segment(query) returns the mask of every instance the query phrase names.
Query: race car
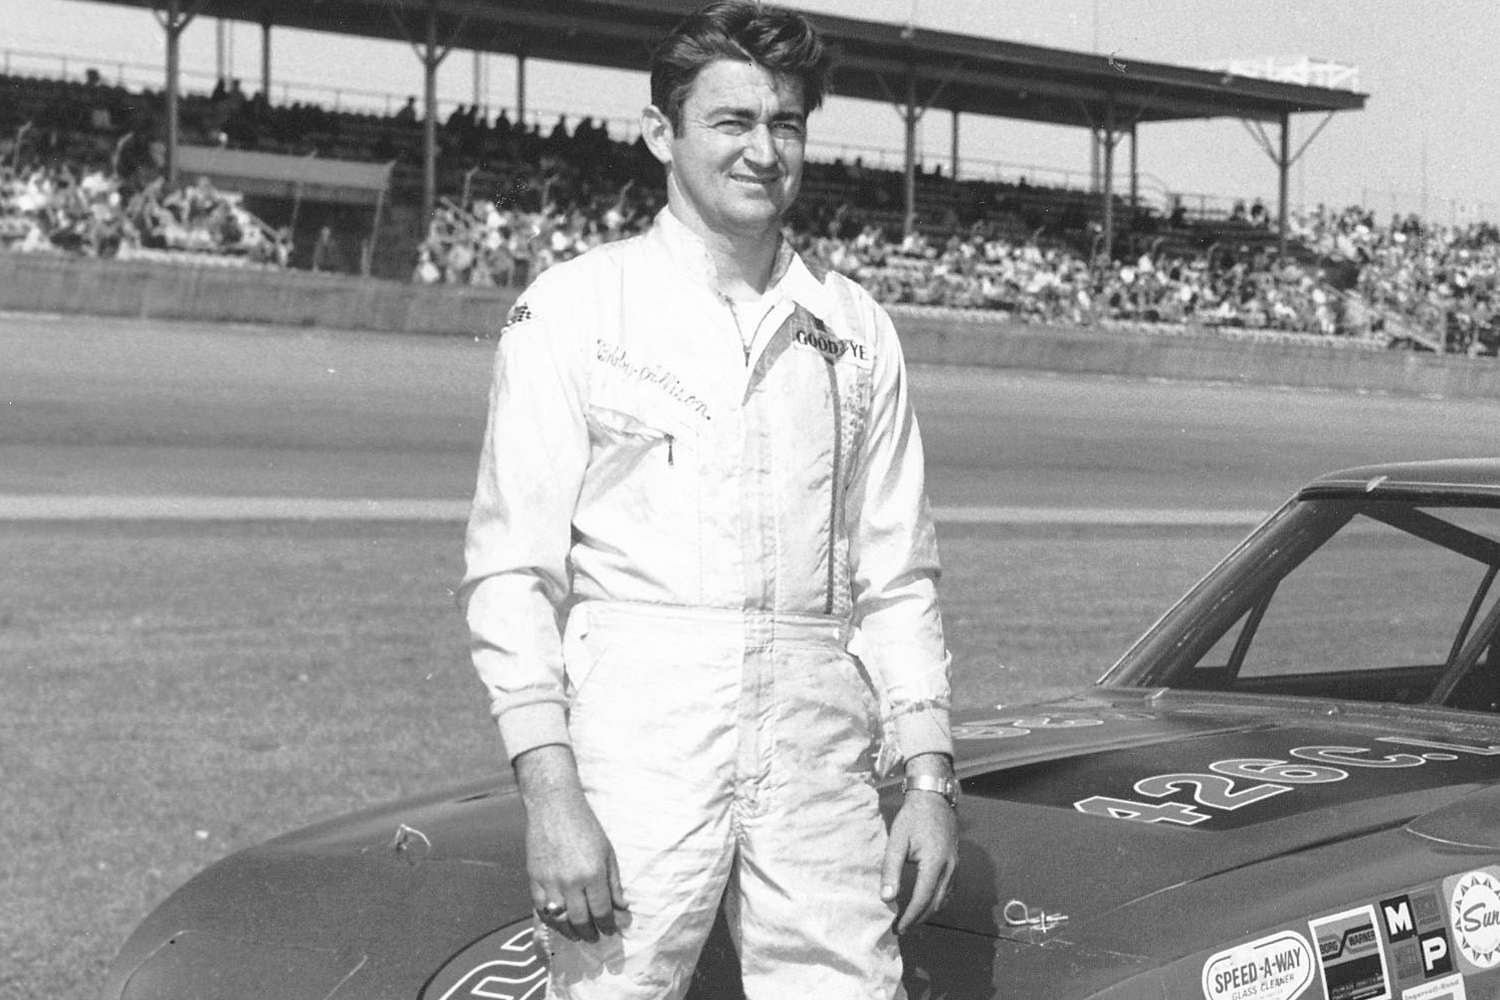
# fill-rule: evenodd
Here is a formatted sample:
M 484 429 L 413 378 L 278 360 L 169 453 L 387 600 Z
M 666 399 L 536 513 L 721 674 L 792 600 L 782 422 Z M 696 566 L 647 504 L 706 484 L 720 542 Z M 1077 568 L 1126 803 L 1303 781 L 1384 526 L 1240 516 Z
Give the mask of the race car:
M 912 998 L 1298 1000 L 1464 1000 L 1500 992 L 1500 484 L 1500 459 L 1382 465 L 1335 473 L 1311 482 L 1256 529 L 1138 640 L 1095 686 L 1068 698 L 1020 709 L 957 715 L 961 873 L 949 902 L 925 925 L 901 939 Z M 232 855 L 190 880 L 134 930 L 110 970 L 104 996 L 129 1000 L 288 1000 L 353 997 L 410 1000 L 536 999 L 546 990 L 522 859 L 521 813 L 513 785 L 494 779 L 322 823 Z M 690 997 L 740 997 L 736 957 L 721 922 L 703 952 Z

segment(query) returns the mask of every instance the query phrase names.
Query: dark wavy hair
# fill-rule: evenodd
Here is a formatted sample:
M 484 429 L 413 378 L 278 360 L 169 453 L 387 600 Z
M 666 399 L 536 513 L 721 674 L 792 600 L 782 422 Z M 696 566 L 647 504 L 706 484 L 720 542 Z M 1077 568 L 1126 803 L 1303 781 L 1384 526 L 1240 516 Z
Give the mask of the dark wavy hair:
M 827 92 L 832 56 L 815 27 L 800 13 L 750 0 L 713 0 L 680 22 L 654 51 L 651 61 L 650 82 L 652 103 L 668 118 L 674 129 L 680 129 L 683 102 L 700 70 L 718 58 L 753 62 L 777 74 L 797 79 L 802 83 L 805 113 L 817 110 Z

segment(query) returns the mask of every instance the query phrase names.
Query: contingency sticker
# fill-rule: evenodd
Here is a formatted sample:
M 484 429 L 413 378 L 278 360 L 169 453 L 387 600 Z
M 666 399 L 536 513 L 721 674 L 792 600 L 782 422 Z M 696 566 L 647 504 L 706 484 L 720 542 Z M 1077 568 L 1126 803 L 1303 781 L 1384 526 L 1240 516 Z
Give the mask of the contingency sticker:
M 1448 901 L 1449 915 L 1462 968 L 1471 971 L 1486 971 L 1500 966 L 1500 869 L 1493 866 L 1449 878 L 1444 881 L 1444 894 Z
M 1295 1000 L 1310 985 L 1314 973 L 1312 949 L 1306 938 L 1296 931 L 1285 930 L 1217 953 L 1208 960 L 1202 971 L 1202 988 L 1204 1000 Z
M 1437 888 L 1433 885 L 1409 890 L 1403 894 L 1381 900 L 1378 907 L 1397 983 L 1403 985 L 1413 981 L 1420 982 L 1447 976 L 1454 971 L 1452 949 Z
M 1464 981 L 1461 975 L 1456 974 L 1420 986 L 1405 990 L 1401 993 L 1401 1000 L 1467 1000 Z
M 1308 923 L 1318 947 L 1320 970 L 1327 1000 L 1391 1000 L 1390 978 L 1375 921 L 1374 906 L 1368 905 L 1359 908 L 1312 920 Z

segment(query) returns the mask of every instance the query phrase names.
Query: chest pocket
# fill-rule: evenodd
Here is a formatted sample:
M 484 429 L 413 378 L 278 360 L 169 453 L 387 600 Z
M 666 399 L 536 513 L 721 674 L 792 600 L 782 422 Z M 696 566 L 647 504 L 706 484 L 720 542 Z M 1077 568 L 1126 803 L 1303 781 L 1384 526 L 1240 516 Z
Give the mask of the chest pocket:
M 691 400 L 686 389 L 674 379 L 660 382 L 621 371 L 610 365 L 601 365 L 594 370 L 586 411 L 590 443 L 590 460 L 585 479 L 585 500 L 602 501 L 647 532 L 697 520 L 699 487 L 695 473 L 699 454 L 699 417 L 678 396 Z

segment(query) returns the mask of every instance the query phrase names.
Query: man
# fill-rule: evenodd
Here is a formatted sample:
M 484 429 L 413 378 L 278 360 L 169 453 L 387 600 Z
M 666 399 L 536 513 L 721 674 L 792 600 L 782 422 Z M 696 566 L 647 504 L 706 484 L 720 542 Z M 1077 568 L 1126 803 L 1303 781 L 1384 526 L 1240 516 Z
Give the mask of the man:
M 814 274 L 780 235 L 801 179 L 808 112 L 820 106 L 828 65 L 821 40 L 800 14 L 736 0 L 709 4 L 678 26 L 655 54 L 642 137 L 665 168 L 669 203 L 644 236 L 603 246 L 545 272 L 517 301 L 500 341 L 461 590 L 477 670 L 486 684 L 527 812 L 527 872 L 550 959 L 549 996 L 568 998 L 680 998 L 721 903 L 740 957 L 748 998 L 903 996 L 896 936 L 927 916 L 945 898 L 957 851 L 948 716 L 948 664 L 935 597 L 936 549 L 923 488 L 922 453 L 893 326 L 871 298 L 842 276 Z M 888 833 L 878 810 L 873 778 L 900 761 L 910 789 Z M 917 866 L 909 899 L 897 900 L 905 862 Z

